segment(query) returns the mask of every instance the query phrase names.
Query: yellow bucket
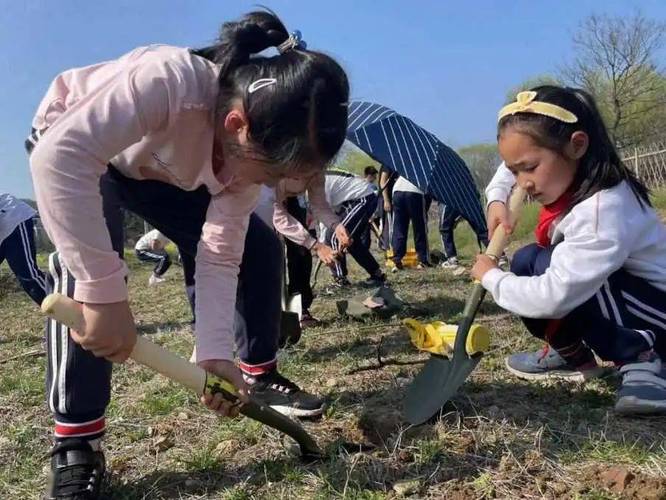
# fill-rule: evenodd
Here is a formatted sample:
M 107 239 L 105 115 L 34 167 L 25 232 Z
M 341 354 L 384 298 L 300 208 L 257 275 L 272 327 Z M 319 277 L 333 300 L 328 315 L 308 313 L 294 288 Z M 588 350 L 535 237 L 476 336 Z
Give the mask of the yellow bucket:
M 406 253 L 401 262 L 404 268 L 414 268 L 419 264 L 418 258 L 416 252 L 414 248 L 409 248 Z M 386 250 L 386 266 L 390 268 L 396 267 L 392 259 L 394 253 L 392 249 Z
M 437 321 L 425 324 L 411 318 L 402 321 L 408 331 L 412 342 L 418 349 L 428 351 L 437 354 L 448 356 L 452 354 L 458 327 L 459 326 Z M 469 355 L 487 351 L 490 344 L 490 338 L 489 331 L 485 326 L 478 324 L 473 324 L 470 328 L 466 341 L 466 350 Z

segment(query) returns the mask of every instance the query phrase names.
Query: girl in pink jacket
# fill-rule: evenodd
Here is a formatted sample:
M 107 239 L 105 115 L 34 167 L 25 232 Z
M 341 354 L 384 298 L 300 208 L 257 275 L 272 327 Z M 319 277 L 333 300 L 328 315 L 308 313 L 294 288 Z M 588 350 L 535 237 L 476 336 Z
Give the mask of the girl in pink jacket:
M 259 254 L 273 248 L 263 228 L 250 219 L 262 183 L 272 185 L 284 178 L 303 179 L 323 170 L 343 144 L 347 122 L 348 81 L 342 68 L 330 57 L 307 49 L 298 32 L 290 35 L 275 14 L 253 11 L 236 22 L 226 22 L 215 45 L 199 50 L 162 46 L 141 47 L 115 60 L 63 72 L 52 83 L 37 111 L 28 143 L 35 191 L 43 223 L 58 251 L 49 261 L 57 292 L 69 294 L 82 303 L 86 329 L 77 333 L 51 321 L 48 331 L 48 401 L 56 421 L 56 446 L 52 453 L 52 486 L 46 497 L 98 498 L 105 465 L 98 441 L 104 431 L 104 415 L 110 396 L 111 361 L 123 362 L 135 344 L 136 330 L 127 299 L 126 267 L 119 255 L 122 250 L 122 226 L 118 217 L 120 207 L 137 213 L 196 259 L 196 340 L 199 365 L 230 380 L 246 398 L 247 385 L 233 359 L 234 340 L 232 330 L 239 269 L 245 246 Z M 203 402 L 225 416 L 236 411 L 217 396 Z M 258 55 L 271 47 L 275 55 Z M 279 310 L 266 311 L 266 316 L 279 315 Z M 261 301 L 261 289 L 251 299 Z

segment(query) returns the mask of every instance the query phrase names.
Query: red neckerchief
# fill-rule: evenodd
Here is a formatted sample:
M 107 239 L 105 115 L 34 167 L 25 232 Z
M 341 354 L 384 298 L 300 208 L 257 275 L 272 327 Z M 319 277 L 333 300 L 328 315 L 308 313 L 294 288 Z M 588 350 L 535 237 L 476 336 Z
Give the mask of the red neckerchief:
M 542 247 L 549 247 L 551 238 L 549 233 L 552 223 L 557 219 L 568 206 L 572 198 L 572 193 L 567 191 L 554 202 L 548 205 L 543 205 L 539 213 L 537 224 L 535 230 L 535 235 L 537 244 Z

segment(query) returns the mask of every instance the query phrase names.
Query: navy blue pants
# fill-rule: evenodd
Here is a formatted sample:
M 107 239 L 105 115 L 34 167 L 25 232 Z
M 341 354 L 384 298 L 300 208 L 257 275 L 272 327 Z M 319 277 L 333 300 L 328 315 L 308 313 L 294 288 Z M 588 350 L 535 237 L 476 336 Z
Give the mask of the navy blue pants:
M 183 254 L 186 281 L 193 279 L 193 264 L 210 197 L 205 187 L 192 191 L 185 191 L 171 185 L 156 181 L 139 181 L 125 177 L 111 166 L 100 182 L 104 213 L 114 249 L 122 256 L 123 240 L 122 210 L 128 210 L 141 217 L 175 243 Z M 275 233 L 257 217 L 252 214 L 246 238 L 245 249 L 239 273 L 239 290 L 237 306 L 237 320 L 244 323 L 243 328 L 235 328 L 238 354 L 242 362 L 253 367 L 275 361 L 280 320 L 280 291 L 283 256 L 282 247 Z M 85 422 L 95 422 L 102 417 L 110 399 L 111 363 L 105 359 L 95 357 L 70 339 L 68 328 L 50 321 L 47 328 L 48 353 L 47 396 L 49 404 L 55 415 L 57 425 L 78 424 Z M 50 270 L 55 279 L 55 291 L 73 296 L 74 278 L 54 254 L 51 259 Z
M 155 263 L 153 274 L 157 276 L 161 276 L 171 267 L 171 258 L 166 250 L 135 250 L 135 253 L 138 259 L 143 262 L 150 262 Z
M 21 286 L 37 305 L 41 304 L 47 292 L 47 277 L 36 265 L 36 250 L 34 238 L 34 227 L 32 219 L 28 219 L 19 224 L 0 244 L 0 265 L 5 259 Z
M 455 209 L 440 202 L 439 207 L 439 229 L 443 250 L 446 258 L 457 257 L 457 252 L 454 239 L 454 231 L 456 226 L 462 219 L 461 214 Z M 480 248 L 488 246 L 488 232 L 486 227 L 476 227 L 473 222 L 468 222 L 477 236 L 477 240 Z
M 344 202 L 336 212 L 353 242 L 348 249 L 349 253 L 368 274 L 373 277 L 379 275 L 380 267 L 368 248 L 363 243 L 362 236 L 376 207 L 377 194 L 371 194 L 361 198 Z M 332 273 L 335 278 L 341 278 L 346 277 L 348 273 L 345 255 L 341 253 L 332 269 Z M 327 243 L 334 250 L 338 251 L 340 246 L 336 236 L 333 231 L 327 230 L 325 239 Z
M 544 339 L 559 352 L 568 350 L 582 340 L 601 358 L 608 361 L 621 362 L 633 361 L 642 352 L 653 347 L 661 357 L 666 358 L 666 293 L 652 286 L 646 281 L 620 269 L 611 275 L 595 295 L 560 320 L 522 318 L 527 328 L 534 336 Z M 517 251 L 511 263 L 511 271 L 518 276 L 535 276 L 543 274 L 549 266 L 554 246 L 544 248 L 531 243 Z
M 393 215 L 392 244 L 394 254 L 393 260 L 396 264 L 400 262 L 406 254 L 408 233 L 410 221 L 412 224 L 415 247 L 419 262 L 429 263 L 429 257 L 427 227 L 427 202 L 426 197 L 422 194 L 413 192 L 395 191 L 392 198 Z

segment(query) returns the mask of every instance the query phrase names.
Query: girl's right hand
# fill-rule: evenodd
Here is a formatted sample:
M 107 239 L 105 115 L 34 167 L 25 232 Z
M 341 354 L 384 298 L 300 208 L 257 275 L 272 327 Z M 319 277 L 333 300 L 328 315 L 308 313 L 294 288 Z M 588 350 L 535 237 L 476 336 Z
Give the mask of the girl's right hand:
M 198 363 L 200 367 L 207 371 L 223 378 L 232 384 L 236 389 L 238 397 L 241 403 L 245 403 L 249 401 L 249 388 L 244 380 L 241 372 L 234 362 L 227 360 L 206 360 Z M 240 406 L 227 400 L 219 393 L 214 395 L 206 394 L 201 396 L 200 401 L 207 407 L 221 416 L 228 417 L 235 417 L 239 414 Z
M 84 349 L 99 357 L 103 357 L 113 362 L 124 362 L 129 356 L 136 342 L 137 333 L 132 314 L 127 301 L 107 304 L 96 304 L 86 303 L 82 304 L 82 312 L 84 320 L 84 331 L 70 331 L 71 338 Z
M 508 215 L 508 210 L 504 202 L 498 201 L 493 201 L 488 205 L 487 216 L 488 234 L 491 239 L 494 233 L 496 228 L 501 225 L 503 226 L 507 235 L 511 235 L 515 227 L 515 223 L 510 223 Z
M 330 267 L 334 264 L 337 258 L 337 253 L 329 246 L 319 242 L 317 242 L 314 247 L 314 249 L 319 259 L 326 265 Z

